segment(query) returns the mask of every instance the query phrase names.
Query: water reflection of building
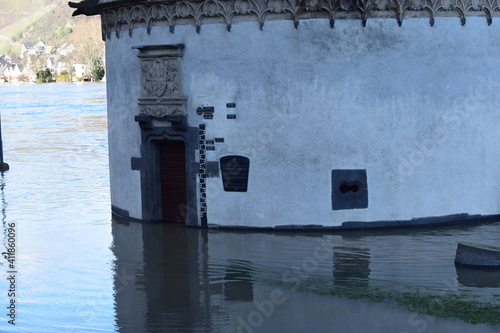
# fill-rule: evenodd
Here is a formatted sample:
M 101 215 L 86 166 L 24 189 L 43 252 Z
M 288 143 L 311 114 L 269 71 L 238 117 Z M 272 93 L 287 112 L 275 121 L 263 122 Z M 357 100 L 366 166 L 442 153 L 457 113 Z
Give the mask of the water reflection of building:
M 362 246 L 349 246 L 350 238 L 345 243 L 341 236 L 310 234 L 309 235 L 235 232 L 210 232 L 206 230 L 168 224 L 145 224 L 115 220 L 112 227 L 113 237 L 113 252 L 116 257 L 114 268 L 116 325 L 121 333 L 142 331 L 159 332 L 165 328 L 176 331 L 232 331 L 244 321 L 246 326 L 265 317 L 266 308 L 276 291 L 291 300 L 298 297 L 296 302 L 272 305 L 280 308 L 279 313 L 296 310 L 303 297 L 312 302 L 309 296 L 295 293 L 287 289 L 331 281 L 336 285 L 349 286 L 368 283 L 370 272 L 370 250 Z M 277 325 L 270 320 L 266 325 Z M 262 304 L 264 310 L 258 310 Z
M 157 224 L 143 224 L 120 222 L 114 221 L 113 226 L 113 251 L 116 257 L 114 270 L 116 318 L 116 324 L 120 332 L 163 332 L 165 328 L 175 331 L 187 330 L 194 332 L 218 325 L 228 325 L 230 311 L 228 307 L 243 302 L 252 302 L 253 295 L 252 273 L 248 262 L 234 260 L 222 261 L 220 266 L 208 268 L 208 249 L 206 232 L 182 227 Z M 211 323 L 213 316 L 220 322 Z
M 116 320 L 116 325 L 121 333 L 143 331 L 161 333 L 162 329 L 213 332 L 233 331 L 244 321 L 246 325 L 266 316 L 258 310 L 262 303 L 265 310 L 271 299 L 280 300 L 279 296 L 285 294 L 290 300 L 294 294 L 283 286 L 284 281 L 283 272 L 289 272 L 289 279 L 301 284 L 319 278 L 332 279 L 332 242 L 324 240 L 321 235 L 309 236 L 229 232 L 210 232 L 206 230 L 166 224 L 145 224 L 113 221 L 113 252 L 116 257 L 114 269 Z M 272 307 L 280 305 L 279 314 L 294 311 L 298 303 L 277 304 Z M 276 319 L 267 321 L 264 325 L 276 325 Z M 340 236 L 331 238 L 340 241 Z
M 335 246 L 333 253 L 333 274 L 334 284 L 340 286 L 368 286 L 370 274 L 370 249 L 368 248 L 349 247 L 341 246 Z
M 449 293 L 458 291 L 443 283 L 457 279 L 452 260 L 450 268 L 446 256 L 431 256 L 432 252 L 447 252 L 448 245 L 437 239 L 434 244 L 426 243 L 426 251 L 421 251 L 422 240 L 411 234 L 394 234 L 374 237 L 289 233 L 285 234 L 211 231 L 167 224 L 149 224 L 120 222 L 114 221 L 112 228 L 113 236 L 115 304 L 117 329 L 119 333 L 138 332 L 251 332 L 248 328 L 264 332 L 281 332 L 322 331 L 326 327 L 349 327 L 355 332 L 366 332 L 374 330 L 369 321 L 359 321 L 357 316 L 373 316 L 373 322 L 379 324 L 395 322 L 402 331 L 412 329 L 408 320 L 409 312 L 393 319 L 391 311 L 373 311 L 365 304 L 348 302 L 294 291 L 288 288 L 365 286 L 369 284 L 405 288 L 417 287 Z M 478 282 L 472 287 L 463 273 L 457 270 L 461 287 L 476 291 Z M 391 246 L 387 239 L 395 239 L 404 245 Z M 495 287 L 497 282 L 491 281 L 479 287 Z M 379 331 L 391 331 L 387 327 Z
M 500 287 L 500 269 L 489 269 L 469 267 L 457 264 L 455 266 L 457 274 L 458 283 L 461 285 L 482 288 L 488 287 L 491 288 L 496 288 Z
M 226 300 L 231 301 L 231 300 L 238 301 L 246 301 L 251 302 L 253 299 L 253 283 L 252 268 L 251 262 L 244 260 L 232 260 L 226 268 L 225 273 L 223 287 L 224 289 L 223 293 Z
M 140 284 L 140 280 L 144 275 L 143 271 L 144 267 L 144 246 L 142 236 L 142 226 L 134 223 L 128 224 L 113 223 L 112 229 L 113 239 L 112 250 L 115 256 L 114 268 L 114 279 L 116 322 L 116 326 L 123 332 L 140 332 L 146 326 L 145 310 L 147 307 L 147 294 L 143 288 L 139 288 Z
M 203 304 L 199 297 L 202 284 L 202 277 L 199 265 L 199 247 L 200 239 L 190 237 L 190 230 L 177 228 L 167 231 L 160 225 L 152 225 L 144 226 L 133 223 L 129 225 L 114 223 L 113 228 L 114 243 L 113 250 L 116 257 L 115 278 L 117 326 L 123 328 L 124 332 L 141 331 L 154 331 L 154 326 L 149 328 L 150 323 L 160 323 L 166 318 L 176 318 L 172 322 L 181 327 L 188 328 L 198 321 Z M 131 329 L 131 327 L 141 327 L 137 330 Z

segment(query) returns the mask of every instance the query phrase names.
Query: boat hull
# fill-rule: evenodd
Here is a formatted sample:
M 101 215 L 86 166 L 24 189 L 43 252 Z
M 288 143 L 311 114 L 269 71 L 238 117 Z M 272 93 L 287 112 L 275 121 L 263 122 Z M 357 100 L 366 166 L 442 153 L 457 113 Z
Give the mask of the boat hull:
M 463 265 L 479 267 L 500 268 L 500 248 L 489 246 L 467 243 L 458 243 L 455 260 L 455 263 Z

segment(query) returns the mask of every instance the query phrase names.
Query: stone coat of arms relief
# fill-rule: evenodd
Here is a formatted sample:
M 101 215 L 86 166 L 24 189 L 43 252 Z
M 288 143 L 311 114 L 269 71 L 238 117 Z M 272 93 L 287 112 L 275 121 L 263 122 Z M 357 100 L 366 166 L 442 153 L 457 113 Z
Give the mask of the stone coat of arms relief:
M 179 59 L 182 55 L 182 47 L 165 45 L 167 46 L 157 46 L 143 47 L 139 48 L 140 52 L 138 56 L 141 60 L 141 98 L 139 98 L 140 113 L 160 119 L 168 116 L 177 115 L 187 115 L 185 106 L 186 98 L 180 94 L 179 71 Z
M 159 97 L 166 96 L 178 96 L 178 76 L 176 63 L 178 59 L 153 59 L 153 60 L 142 61 L 142 74 L 144 78 L 143 83 L 143 96 Z

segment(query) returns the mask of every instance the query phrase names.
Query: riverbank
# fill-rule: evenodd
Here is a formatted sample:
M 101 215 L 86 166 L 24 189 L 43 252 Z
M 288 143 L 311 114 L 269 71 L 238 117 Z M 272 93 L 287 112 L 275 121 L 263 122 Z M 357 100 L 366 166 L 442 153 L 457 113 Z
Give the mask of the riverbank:
M 296 291 L 304 292 L 346 300 L 365 302 L 374 305 L 378 304 L 388 311 L 398 310 L 407 311 L 425 316 L 431 316 L 444 319 L 461 321 L 465 323 L 487 325 L 500 331 L 500 293 L 493 295 L 497 300 L 488 302 L 477 300 L 473 294 L 468 296 L 452 292 L 433 293 L 413 287 L 395 289 L 379 286 L 369 286 L 363 283 L 358 284 L 354 283 L 343 286 L 333 286 L 326 279 L 311 279 L 303 281 L 299 285 L 285 284 L 286 287 Z
M 260 297 L 253 302 L 234 308 L 229 320 L 236 323 L 236 332 L 331 332 L 354 333 L 364 332 L 405 333 L 441 333 L 445 332 L 462 333 L 499 333 L 500 329 L 482 324 L 471 324 L 456 320 L 421 314 L 417 312 L 398 308 L 385 304 L 327 296 L 306 292 L 290 290 L 275 286 L 265 286 L 259 285 L 254 287 L 259 290 Z

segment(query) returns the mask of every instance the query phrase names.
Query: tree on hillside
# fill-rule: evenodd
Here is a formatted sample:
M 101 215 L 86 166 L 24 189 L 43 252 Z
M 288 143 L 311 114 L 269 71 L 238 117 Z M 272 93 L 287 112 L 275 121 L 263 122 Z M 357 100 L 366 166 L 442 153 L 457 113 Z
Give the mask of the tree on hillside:
M 52 74 L 50 70 L 51 69 L 46 68 L 45 69 L 37 72 L 36 74 L 38 81 L 42 82 L 51 81 L 52 79 Z
M 74 53 L 78 55 L 85 64 L 92 69 L 97 60 L 102 65 L 102 61 L 104 53 L 104 43 L 101 36 L 101 26 L 99 17 L 92 17 L 79 20 L 77 25 L 74 27 L 73 32 L 70 36 L 72 42 L 75 47 Z
M 46 67 L 46 56 L 40 54 L 36 54 L 34 55 L 28 56 L 27 63 L 31 68 L 31 69 L 34 73 L 38 75 L 38 73 L 43 71 Z
M 102 62 L 101 58 L 98 58 L 94 60 L 92 67 L 92 76 L 95 81 L 101 81 L 104 76 L 105 72 Z
M 59 57 L 59 61 L 62 62 L 67 65 L 67 73 L 65 74 L 69 75 L 69 82 L 73 82 L 74 66 L 76 62 L 76 57 L 71 54 L 67 54 L 69 55 L 64 55 Z M 65 75 L 62 73 L 61 73 L 61 74 Z

